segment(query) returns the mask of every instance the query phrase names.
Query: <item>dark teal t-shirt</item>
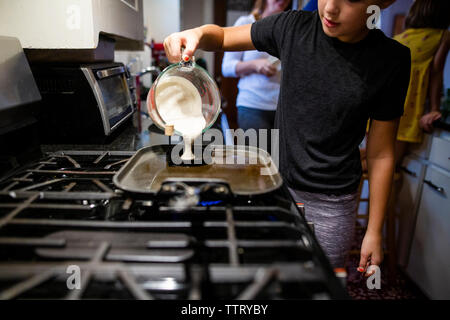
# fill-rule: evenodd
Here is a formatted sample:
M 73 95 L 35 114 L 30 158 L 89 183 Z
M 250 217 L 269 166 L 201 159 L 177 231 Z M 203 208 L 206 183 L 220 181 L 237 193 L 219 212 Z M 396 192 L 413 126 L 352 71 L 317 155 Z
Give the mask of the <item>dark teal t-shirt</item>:
M 280 131 L 280 172 L 290 188 L 306 191 L 340 195 L 356 191 L 362 174 L 359 147 L 364 137 L 368 118 L 383 121 L 391 120 L 401 117 L 409 84 L 411 61 L 409 49 L 396 41 L 385 36 L 382 31 L 374 29 L 360 42 L 352 44 L 342 42 L 335 38 L 329 37 L 324 33 L 318 12 L 289 11 L 254 22 L 251 31 L 252 40 L 257 50 L 266 52 L 282 60 L 282 80 L 275 125 Z

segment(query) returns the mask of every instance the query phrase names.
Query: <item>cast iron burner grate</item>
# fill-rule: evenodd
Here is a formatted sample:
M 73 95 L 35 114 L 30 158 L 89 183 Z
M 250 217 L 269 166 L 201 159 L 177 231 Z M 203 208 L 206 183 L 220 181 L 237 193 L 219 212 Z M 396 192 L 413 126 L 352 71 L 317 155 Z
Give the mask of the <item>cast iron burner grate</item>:
M 284 188 L 265 195 L 249 197 L 215 197 L 213 193 L 201 198 L 195 205 L 175 210 L 168 194 L 138 199 L 115 188 L 111 178 L 133 154 L 125 152 L 62 152 L 48 155 L 44 160 L 19 171 L 0 182 L 0 299 L 279 299 L 317 299 L 348 298 L 333 272 L 306 223 Z M 81 271 L 81 290 L 70 290 L 66 283 L 76 267 Z

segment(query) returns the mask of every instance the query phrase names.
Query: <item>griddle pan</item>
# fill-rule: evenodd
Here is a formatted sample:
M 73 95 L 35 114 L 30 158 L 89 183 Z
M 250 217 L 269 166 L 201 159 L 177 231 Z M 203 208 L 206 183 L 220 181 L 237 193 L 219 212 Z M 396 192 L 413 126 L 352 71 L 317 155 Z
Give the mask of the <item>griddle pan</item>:
M 142 195 L 156 195 L 165 182 L 201 182 L 224 183 L 228 184 L 233 194 L 240 196 L 257 195 L 271 192 L 281 187 L 283 182 L 276 166 L 267 152 L 254 147 L 240 146 L 210 146 L 212 163 L 200 165 L 172 165 L 170 153 L 173 146 L 162 145 L 143 148 L 136 153 L 120 170 L 113 178 L 114 185 L 126 192 Z

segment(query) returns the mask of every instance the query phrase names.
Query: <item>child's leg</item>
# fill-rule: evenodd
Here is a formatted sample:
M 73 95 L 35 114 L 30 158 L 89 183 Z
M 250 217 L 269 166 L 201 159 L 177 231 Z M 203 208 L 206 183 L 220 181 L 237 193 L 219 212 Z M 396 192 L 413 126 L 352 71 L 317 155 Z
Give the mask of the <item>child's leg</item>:
M 345 267 L 346 259 L 351 248 L 354 232 L 356 216 L 356 212 L 358 204 L 358 193 L 339 196 L 334 196 L 315 193 L 311 193 L 290 189 L 291 194 L 296 202 L 301 202 L 305 204 L 305 211 L 306 219 L 314 224 L 315 234 L 319 243 L 329 259 L 334 268 Z

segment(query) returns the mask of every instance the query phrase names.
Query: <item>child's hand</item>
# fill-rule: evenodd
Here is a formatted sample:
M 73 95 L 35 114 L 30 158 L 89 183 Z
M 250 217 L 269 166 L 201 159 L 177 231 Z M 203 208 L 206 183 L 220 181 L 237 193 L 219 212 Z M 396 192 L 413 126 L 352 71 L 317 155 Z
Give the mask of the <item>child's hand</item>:
M 254 68 L 256 73 L 266 75 L 264 76 L 271 77 L 276 74 L 277 70 L 277 68 L 267 59 L 255 59 L 257 60 L 253 60 L 253 62 Z
M 188 61 L 194 54 L 198 47 L 201 37 L 201 31 L 198 29 L 192 29 L 181 32 L 175 33 L 166 38 L 164 42 L 164 46 L 167 58 L 168 58 L 169 62 L 174 63 L 178 62 L 183 59 L 184 61 Z M 181 55 L 182 47 L 184 47 L 183 58 Z
M 429 113 L 424 115 L 420 120 L 420 127 L 425 131 L 430 133 L 433 129 L 433 122 L 440 119 L 442 116 L 442 114 L 438 111 L 433 111 Z
M 367 232 L 363 240 L 361 248 L 361 254 L 360 261 L 358 269 L 359 272 L 365 272 L 365 276 L 369 276 L 374 274 L 369 272 L 368 268 L 372 265 L 379 266 L 383 260 L 383 254 L 384 256 L 382 245 L 382 234 L 376 234 Z

